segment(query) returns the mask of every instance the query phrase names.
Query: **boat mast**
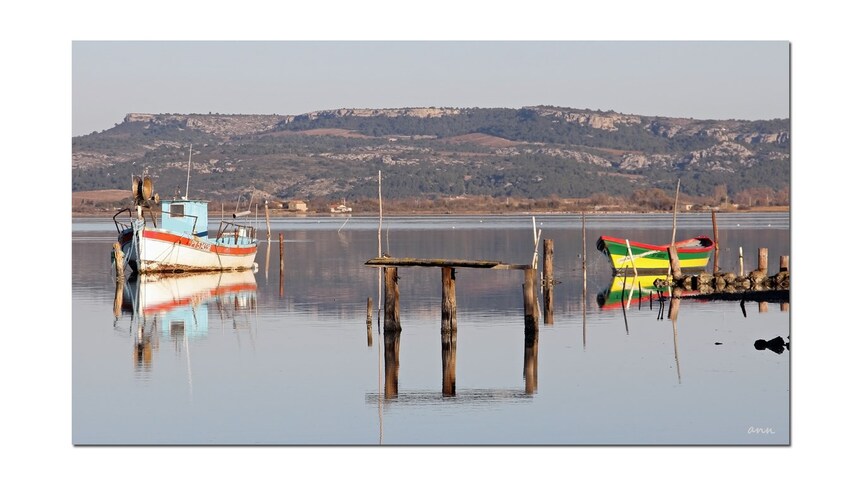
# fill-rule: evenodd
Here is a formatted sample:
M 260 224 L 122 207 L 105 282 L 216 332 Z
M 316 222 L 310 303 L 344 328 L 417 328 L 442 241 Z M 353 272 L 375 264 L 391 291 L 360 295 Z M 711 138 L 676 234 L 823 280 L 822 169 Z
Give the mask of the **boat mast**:
M 188 201 L 188 195 L 190 180 L 191 161 L 193 144 L 192 143 L 189 147 L 189 158 L 187 175 L 186 190 L 184 199 Z

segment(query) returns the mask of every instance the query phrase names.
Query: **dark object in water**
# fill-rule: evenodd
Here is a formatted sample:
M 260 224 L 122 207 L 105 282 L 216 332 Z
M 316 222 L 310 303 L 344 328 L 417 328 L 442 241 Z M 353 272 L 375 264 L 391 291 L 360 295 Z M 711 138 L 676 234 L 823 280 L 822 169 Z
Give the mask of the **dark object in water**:
M 721 342 L 715 342 L 715 345 L 723 345 L 723 343 Z
M 768 341 L 761 339 L 755 341 L 754 345 L 757 350 L 763 350 L 768 349 L 780 355 L 787 347 L 786 343 L 781 336 L 778 336 Z

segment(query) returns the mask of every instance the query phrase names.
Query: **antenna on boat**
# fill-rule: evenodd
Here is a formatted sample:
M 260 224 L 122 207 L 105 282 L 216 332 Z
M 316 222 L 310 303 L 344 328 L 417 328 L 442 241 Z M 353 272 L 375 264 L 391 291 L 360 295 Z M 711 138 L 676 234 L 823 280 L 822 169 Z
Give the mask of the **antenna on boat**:
M 186 186 L 186 190 L 184 199 L 186 200 L 188 199 L 188 195 L 190 180 L 191 161 L 193 144 L 190 144 L 189 149 L 189 158 L 187 176 Z

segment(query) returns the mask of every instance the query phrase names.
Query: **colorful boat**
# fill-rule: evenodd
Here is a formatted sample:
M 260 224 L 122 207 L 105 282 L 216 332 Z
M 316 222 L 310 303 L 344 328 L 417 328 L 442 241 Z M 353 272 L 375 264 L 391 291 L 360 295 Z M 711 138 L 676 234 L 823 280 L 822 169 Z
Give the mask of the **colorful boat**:
M 662 245 L 655 245 L 627 240 L 604 235 L 597 240 L 597 249 L 607 255 L 616 274 L 626 271 L 631 275 L 635 266 L 636 272 L 666 272 L 669 268 L 668 244 Z M 675 246 L 682 271 L 695 272 L 706 268 L 714 248 L 714 242 L 705 235 L 676 242 Z
M 256 229 L 248 223 L 238 224 L 236 220 L 249 215 L 250 211 L 234 214 L 232 220 L 220 222 L 219 229 L 214 237 L 209 236 L 208 201 L 183 198 L 160 200 L 157 195 L 151 196 L 151 183 L 147 179 L 136 178 L 132 188 L 135 195 L 135 209 L 122 209 L 113 216 L 118 233 L 118 239 L 125 263 L 135 272 L 144 273 L 247 270 L 254 268 L 257 249 Z M 129 222 L 120 221 L 118 217 L 127 213 Z M 156 215 L 160 211 L 160 223 L 156 223 Z

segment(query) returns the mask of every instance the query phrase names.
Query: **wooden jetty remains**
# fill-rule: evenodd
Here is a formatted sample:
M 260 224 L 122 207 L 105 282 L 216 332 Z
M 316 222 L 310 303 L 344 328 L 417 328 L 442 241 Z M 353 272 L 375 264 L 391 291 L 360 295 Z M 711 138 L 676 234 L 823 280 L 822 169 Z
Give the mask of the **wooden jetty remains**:
M 700 298 L 751 301 L 789 303 L 790 275 L 788 266 L 789 256 L 780 256 L 779 271 L 773 275 L 767 275 L 768 262 L 767 258 L 768 252 L 767 248 L 759 248 L 758 268 L 748 274 L 737 274 L 730 272 L 709 273 L 705 272 L 685 275 L 673 272 L 671 282 L 674 288 L 680 290 L 693 290 L 698 293 L 690 297 Z M 670 250 L 670 260 L 672 255 Z
M 457 327 L 456 310 L 455 273 L 457 268 L 489 269 L 498 270 L 522 270 L 524 274 L 523 288 L 525 332 L 536 332 L 538 325 L 538 306 L 536 300 L 536 270 L 532 265 L 510 264 L 499 261 L 477 260 L 409 258 L 396 258 L 385 256 L 369 259 L 365 265 L 383 268 L 385 277 L 384 288 L 385 311 L 384 318 L 384 332 L 400 332 L 399 294 L 397 269 L 403 267 L 432 267 L 441 268 L 441 273 L 443 293 L 442 298 L 442 316 L 441 329 L 442 333 L 456 332 Z

